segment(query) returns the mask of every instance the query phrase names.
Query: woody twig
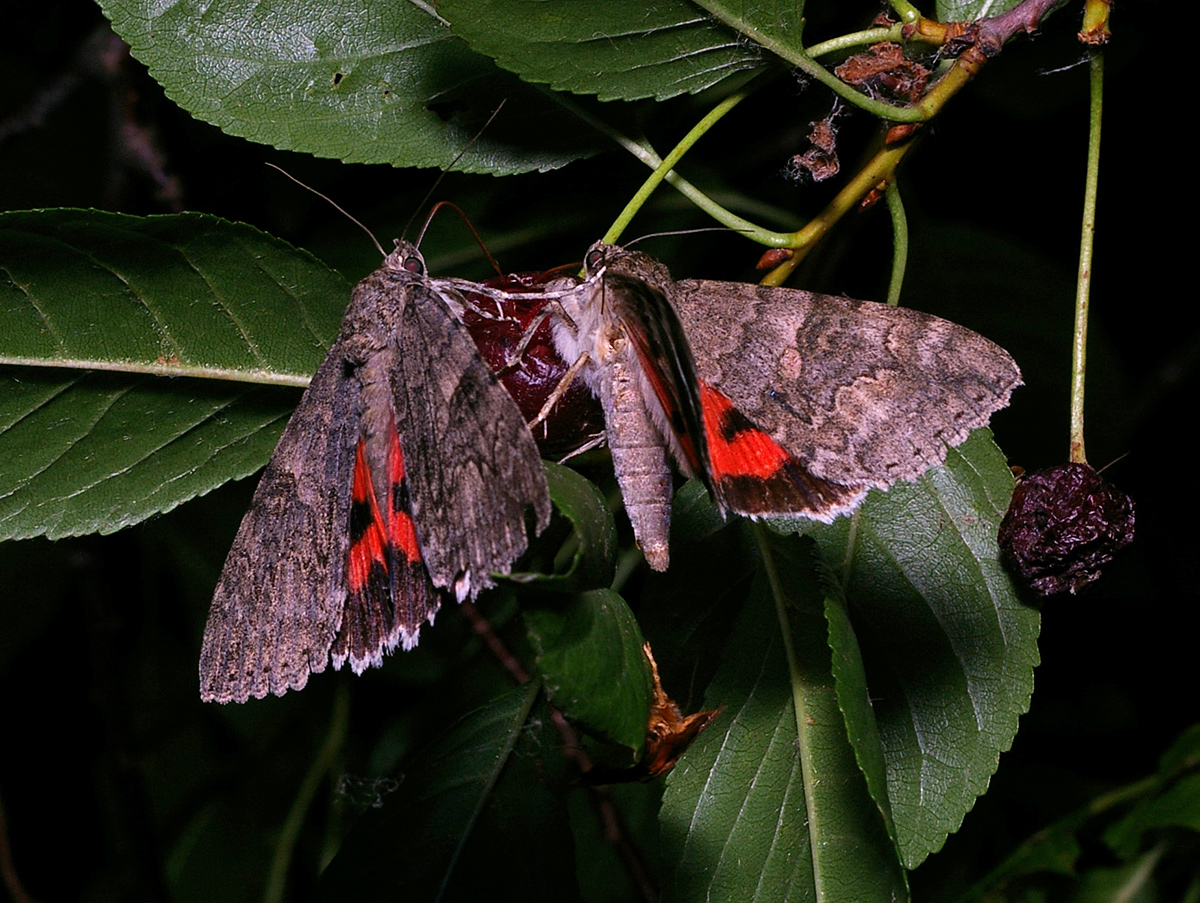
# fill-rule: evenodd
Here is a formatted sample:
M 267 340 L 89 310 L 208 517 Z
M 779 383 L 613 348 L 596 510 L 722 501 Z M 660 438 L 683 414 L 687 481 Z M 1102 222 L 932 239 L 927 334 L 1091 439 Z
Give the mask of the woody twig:
M 616 849 L 630 879 L 644 903 L 654 903 L 658 897 L 652 874 L 644 856 L 633 842 L 622 815 L 605 787 L 585 785 L 606 841 Z M 519 685 L 532 679 L 529 674 L 492 628 L 490 623 L 472 602 L 463 602 L 460 607 L 491 652 Z M 562 741 L 564 753 L 577 764 L 582 774 L 592 769 L 591 758 L 584 749 L 577 732 L 558 709 L 550 705 L 553 723 Z
M 1000 16 L 967 25 L 960 23 L 939 23 L 924 19 L 905 27 L 905 39 L 964 47 L 947 73 L 933 85 L 913 107 L 923 112 L 922 122 L 930 119 L 973 78 L 987 61 L 999 53 L 1004 44 L 1018 33 L 1033 31 L 1044 17 L 1064 0 L 1025 0 L 1016 7 Z M 820 213 L 801 229 L 792 234 L 789 245 L 793 253 L 762 279 L 763 284 L 778 285 L 787 279 L 811 248 L 848 212 L 859 206 L 872 191 L 886 189 L 894 179 L 896 169 L 910 147 L 919 122 L 891 126 L 887 131 L 882 146 L 859 172 Z

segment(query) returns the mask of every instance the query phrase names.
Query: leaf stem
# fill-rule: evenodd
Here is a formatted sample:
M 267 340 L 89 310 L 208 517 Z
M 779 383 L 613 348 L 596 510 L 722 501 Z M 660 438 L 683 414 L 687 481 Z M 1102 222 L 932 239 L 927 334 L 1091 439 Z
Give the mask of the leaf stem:
M 903 40 L 903 23 L 898 23 L 889 27 L 883 27 L 868 29 L 839 36 L 806 48 L 808 55 L 815 59 L 833 53 L 861 46 L 884 42 L 899 42 Z
M 772 270 L 761 282 L 765 285 L 780 285 L 824 235 L 848 212 L 855 208 L 871 189 L 889 185 L 896 167 L 913 145 L 913 141 L 908 140 L 898 144 L 881 148 L 867 164 L 847 183 L 821 212 L 804 226 L 790 236 L 789 247 L 796 249 L 796 253 Z
M 883 119 L 898 122 L 921 122 L 927 115 L 918 107 L 900 107 L 870 98 L 842 80 L 819 64 L 806 50 L 785 44 L 726 10 L 723 5 L 710 3 L 705 0 L 696 0 L 697 4 L 708 11 L 715 18 L 823 84 L 847 102 Z
M 903 23 L 912 23 L 922 18 L 920 11 L 912 4 L 904 0 L 889 0 L 889 5 Z
M 1070 435 L 1070 461 L 1077 463 L 1086 463 L 1084 440 L 1084 402 L 1087 330 L 1096 218 L 1102 114 L 1103 82 L 1103 53 L 1097 50 L 1092 56 L 1090 62 L 1090 115 L 1087 164 L 1082 221 L 1072 354 Z
M 887 297 L 887 305 L 898 306 L 906 267 L 908 252 L 908 226 L 904 207 L 897 183 L 893 182 L 886 191 L 886 198 L 891 218 L 894 240 L 893 263 Z
M 805 800 L 805 810 L 808 814 L 806 828 L 813 841 L 822 834 L 819 824 L 822 808 L 814 796 L 815 778 L 812 772 L 812 752 L 807 748 L 811 721 L 803 689 L 804 685 L 794 643 L 786 596 L 764 526 L 757 522 L 751 522 L 751 529 L 763 563 L 764 572 L 767 577 L 779 624 L 779 631 L 785 654 L 793 704 Z M 813 842 L 811 850 L 815 886 L 821 886 L 820 872 L 819 843 Z
M 602 239 L 611 245 L 617 241 L 628 224 L 687 151 L 722 118 L 733 109 L 752 92 L 749 87 L 745 87 L 723 100 L 697 123 L 671 151 L 666 157 L 659 161 L 653 172 L 626 205 Z M 733 216 L 703 194 L 703 201 L 699 206 L 720 222 L 724 216 Z M 746 221 L 738 219 L 739 225 L 750 226 Z M 753 227 L 755 231 L 763 231 Z
M 674 171 L 670 171 L 658 181 L 664 180 L 700 209 L 731 230 L 747 235 L 757 242 L 768 246 L 783 247 L 788 239 L 786 234 L 767 230 L 734 214 Z M 587 111 L 554 92 L 552 98 L 623 148 L 649 167 L 657 171 L 663 161 L 648 143 L 630 138 L 605 122 L 593 116 Z M 621 230 L 615 222 L 606 235 L 619 236 Z M 627 213 L 623 211 L 618 221 Z M 615 241 L 615 237 L 606 240 Z

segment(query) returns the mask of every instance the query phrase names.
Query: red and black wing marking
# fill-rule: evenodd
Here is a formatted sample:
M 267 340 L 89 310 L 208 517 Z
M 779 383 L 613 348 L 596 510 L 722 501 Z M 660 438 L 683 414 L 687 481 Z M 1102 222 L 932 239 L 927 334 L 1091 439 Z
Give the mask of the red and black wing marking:
M 867 492 L 866 486 L 843 485 L 819 478 L 738 410 L 727 397 L 700 379 L 691 348 L 678 315 L 668 297 L 644 279 L 619 273 L 616 265 L 605 276 L 606 287 L 618 301 L 618 313 L 624 318 L 650 385 L 668 417 L 669 426 L 685 459 L 679 464 L 704 481 L 720 506 L 744 515 L 801 514 L 827 522 L 855 507 Z
M 964 441 L 971 429 L 985 425 L 993 412 L 1005 406 L 1020 380 L 1019 370 L 1008 352 L 965 327 L 913 310 L 789 289 L 710 281 L 682 280 L 672 283 L 671 298 L 692 343 L 700 376 L 728 397 L 736 408 L 801 462 L 808 473 L 838 485 L 886 489 L 899 480 L 913 480 L 945 460 L 947 449 Z
M 604 280 L 604 290 L 612 300 L 614 313 L 622 322 L 632 342 L 644 375 L 665 416 L 671 446 L 678 464 L 688 474 L 706 481 L 709 471 L 708 452 L 703 437 L 704 424 L 698 377 L 691 350 L 676 313 L 663 293 L 642 280 L 609 271 Z
M 867 492 L 867 487 L 842 485 L 818 478 L 735 407 L 728 397 L 702 381 L 700 385 L 713 495 L 728 509 L 751 517 L 778 514 L 799 514 L 826 522 L 855 508 Z
M 420 626 L 433 618 L 439 604 L 437 588 L 453 590 L 461 601 L 491 584 L 491 572 L 506 572 L 527 546 L 526 515 L 531 509 L 537 531 L 547 524 L 551 506 L 538 452 L 520 412 L 483 360 L 450 305 L 464 306 L 461 298 L 438 297 L 425 275 L 423 262 L 413 246 L 400 242 L 382 267 L 356 286 L 339 336 L 301 400 L 269 462 L 225 564 L 210 611 L 200 659 L 201 698 L 207 701 L 238 701 L 304 687 L 309 674 L 349 661 L 357 673 L 398 645 L 415 646 Z
M 379 505 L 363 438 L 357 442 L 350 512 L 346 602 L 341 626 L 331 651 L 335 669 L 348 660 L 356 674 L 370 666 L 381 666 L 383 653 L 392 651 L 399 642 L 407 650 L 416 644 L 420 625 L 432 620 L 441 602 L 423 563 L 413 521 L 403 456 L 393 418 L 387 438 L 386 476 L 387 498 L 384 505 Z

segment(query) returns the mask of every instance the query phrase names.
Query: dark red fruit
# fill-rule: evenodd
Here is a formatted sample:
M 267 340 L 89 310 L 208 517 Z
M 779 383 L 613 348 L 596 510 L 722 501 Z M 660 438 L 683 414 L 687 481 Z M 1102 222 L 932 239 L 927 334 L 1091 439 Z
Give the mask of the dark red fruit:
M 533 420 L 563 379 L 570 365 L 558 355 L 553 343 L 548 320 L 543 320 L 513 368 L 505 369 L 517 353 L 520 343 L 528 328 L 548 302 L 544 299 L 513 299 L 498 301 L 493 297 L 465 292 L 467 299 L 478 306 L 483 313 L 467 308 L 463 320 L 485 360 L 495 370 L 527 420 Z M 545 421 L 533 431 L 544 457 L 562 458 L 589 442 L 605 428 L 600 406 L 581 380 L 575 380 L 558 401 Z M 550 280 L 563 278 L 562 272 L 550 271 L 541 273 L 517 274 L 486 280 L 484 286 L 515 294 L 536 292 Z

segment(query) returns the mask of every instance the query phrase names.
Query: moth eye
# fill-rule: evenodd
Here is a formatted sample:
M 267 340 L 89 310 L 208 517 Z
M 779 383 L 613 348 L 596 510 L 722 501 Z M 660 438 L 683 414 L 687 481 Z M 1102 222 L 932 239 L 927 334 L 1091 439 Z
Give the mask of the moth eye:
M 585 259 L 585 267 L 588 271 L 594 269 L 600 265 L 604 259 L 603 250 L 596 249 L 589 252 Z
M 404 270 L 417 275 L 424 275 L 424 264 L 422 259 L 417 256 L 410 256 L 401 263 Z

